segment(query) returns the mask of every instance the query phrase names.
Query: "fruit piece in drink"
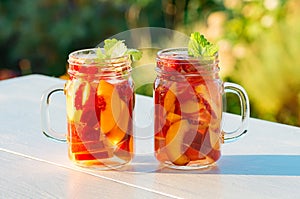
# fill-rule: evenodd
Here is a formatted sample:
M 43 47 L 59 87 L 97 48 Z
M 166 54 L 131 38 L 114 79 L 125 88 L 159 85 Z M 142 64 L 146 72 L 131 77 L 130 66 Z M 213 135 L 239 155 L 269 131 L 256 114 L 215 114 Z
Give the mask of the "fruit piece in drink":
M 112 130 L 116 123 L 119 119 L 121 111 L 121 100 L 119 95 L 113 84 L 111 84 L 104 80 L 100 80 L 98 86 L 97 90 L 97 94 L 98 102 L 100 106 L 100 128 L 103 133 L 107 133 Z
M 166 149 L 169 160 L 173 163 L 177 165 L 186 165 L 190 160 L 182 151 L 182 145 L 185 133 L 187 133 L 189 129 L 189 124 L 187 120 L 181 120 L 171 125 L 167 132 L 166 137 Z

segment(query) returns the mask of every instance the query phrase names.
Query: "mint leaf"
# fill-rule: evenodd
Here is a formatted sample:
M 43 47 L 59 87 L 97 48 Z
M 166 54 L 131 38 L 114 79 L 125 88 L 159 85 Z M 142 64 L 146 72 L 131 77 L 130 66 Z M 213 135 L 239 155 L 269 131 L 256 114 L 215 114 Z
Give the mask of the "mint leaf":
M 142 52 L 138 51 L 140 50 L 132 49 L 128 49 L 124 42 L 124 40 L 118 40 L 114 38 L 112 39 L 106 39 L 104 42 L 104 52 L 99 48 L 96 53 L 98 59 L 100 60 L 108 58 L 113 58 L 120 57 L 126 55 L 130 55 L 133 61 L 135 61 L 139 60 L 142 56 Z
M 131 55 L 133 61 L 137 61 L 141 59 L 142 55 L 142 52 L 138 50 L 134 49 L 128 49 L 126 53 L 127 54 Z
M 106 56 L 105 56 L 100 48 L 97 48 L 96 54 L 99 59 L 105 59 Z
M 212 56 L 216 54 L 218 50 L 218 48 L 216 45 L 212 44 L 202 35 L 198 32 L 195 32 L 191 34 L 190 39 L 188 45 L 188 54 L 191 56 L 195 57 L 208 56 Z
M 106 55 L 111 58 L 114 58 L 122 56 L 126 53 L 127 50 L 127 46 L 125 45 L 123 40 L 117 41 L 119 40 L 113 39 L 108 39 L 103 42 L 105 43 L 104 47 Z
M 119 41 L 116 39 L 106 39 L 104 42 L 104 49 L 107 55 L 107 52 Z
M 206 53 L 205 51 L 206 55 L 204 56 L 211 56 L 215 55 L 218 51 L 219 49 L 217 45 L 210 44 L 206 49 Z

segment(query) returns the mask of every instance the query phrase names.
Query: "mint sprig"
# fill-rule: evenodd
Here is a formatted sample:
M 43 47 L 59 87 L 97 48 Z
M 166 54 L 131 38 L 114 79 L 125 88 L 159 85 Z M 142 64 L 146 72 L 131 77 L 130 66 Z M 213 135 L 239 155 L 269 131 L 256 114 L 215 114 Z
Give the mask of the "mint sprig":
M 190 39 L 188 45 L 188 54 L 189 56 L 198 57 L 214 56 L 217 52 L 218 50 L 218 46 L 209 42 L 205 37 L 198 32 L 195 32 L 191 34 Z
M 134 49 L 128 49 L 124 42 L 124 40 L 118 40 L 114 38 L 112 39 L 106 39 L 104 42 L 104 51 L 102 51 L 99 47 L 96 52 L 97 58 L 101 60 L 109 58 L 115 58 L 120 57 L 126 55 L 130 55 L 133 61 L 138 61 L 142 56 L 142 52 L 138 50 Z

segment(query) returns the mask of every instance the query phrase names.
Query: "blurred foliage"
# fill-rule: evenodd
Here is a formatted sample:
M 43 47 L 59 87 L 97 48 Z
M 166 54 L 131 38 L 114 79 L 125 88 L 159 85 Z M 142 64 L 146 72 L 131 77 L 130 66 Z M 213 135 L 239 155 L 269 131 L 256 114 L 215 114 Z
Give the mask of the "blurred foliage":
M 106 38 L 129 29 L 141 27 L 163 27 L 189 34 L 194 31 L 198 31 L 202 33 L 210 40 L 217 43 L 220 47 L 220 58 L 221 74 L 224 80 L 238 83 L 245 87 L 249 95 L 251 103 L 251 116 L 260 118 L 300 126 L 300 66 L 298 56 L 300 52 L 300 26 L 298 22 L 300 10 L 300 0 L 163 0 L 159 1 L 151 0 L 92 0 L 88 1 L 80 0 L 0 0 L 0 79 L 2 78 L 33 73 L 39 73 L 54 76 L 60 76 L 66 73 L 66 62 L 68 54 L 74 50 L 96 46 Z M 239 112 L 238 108 L 232 96 L 228 96 L 230 103 L 226 106 L 230 112 Z M 152 91 L 151 84 L 138 89 L 139 93 L 151 95 Z
M 1 0 L 0 15 L 0 38 L 1 68 L 9 67 L 18 70 L 22 69 L 19 62 L 24 59 L 30 60 L 31 68 L 32 72 L 58 76 L 65 72 L 65 63 L 68 55 L 72 50 L 96 46 L 101 41 L 115 32 L 123 31 L 128 27 L 123 13 L 127 10 L 126 6 L 116 6 L 106 2 L 99 3 L 99 1 L 76 1 L 71 0 L 67 1 L 59 0 L 17 0 L 13 1 L 9 0 Z
M 249 93 L 252 106 L 252 116 L 269 120 L 300 126 L 300 62 L 298 58 L 300 50 L 300 24 L 298 23 L 300 2 L 294 0 L 284 1 L 276 0 L 254 1 L 240 1 L 227 7 L 226 14 L 227 18 L 224 24 L 224 32 L 220 44 L 228 45 L 227 54 L 231 54 L 231 63 L 226 66 L 228 71 L 226 75 L 229 80 L 237 82 L 244 86 Z
M 250 0 L 225 0 L 223 1 L 214 1 L 213 9 L 205 10 L 204 8 L 202 13 L 190 11 L 185 17 L 189 23 L 180 23 L 175 29 L 183 31 L 187 33 L 194 31 L 199 31 L 205 34 L 209 39 L 218 43 L 220 47 L 220 58 L 221 74 L 224 80 L 239 83 L 246 89 L 249 95 L 251 104 L 251 116 L 293 125 L 300 126 L 300 61 L 298 58 L 300 51 L 300 25 L 298 21 L 300 14 L 300 1 L 296 0 L 264 0 L 260 1 Z M 227 108 L 229 112 L 239 113 L 239 109 L 235 102 L 234 96 L 228 95 L 228 101 Z M 198 15 L 203 16 L 202 20 L 193 20 Z M 196 1 L 193 4 L 195 10 Z

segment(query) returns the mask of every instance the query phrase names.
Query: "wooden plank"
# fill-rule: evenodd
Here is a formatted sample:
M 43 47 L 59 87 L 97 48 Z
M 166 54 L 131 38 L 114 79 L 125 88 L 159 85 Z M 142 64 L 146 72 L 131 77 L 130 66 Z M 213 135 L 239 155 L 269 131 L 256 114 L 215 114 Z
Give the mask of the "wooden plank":
M 0 151 L 0 160 L 1 164 L 0 175 L 0 198 L 109 198 L 107 199 L 116 198 L 170 198 L 171 196 L 154 192 L 150 190 L 145 190 L 138 187 L 131 186 L 95 176 L 82 172 L 67 168 L 30 158 L 6 152 Z

